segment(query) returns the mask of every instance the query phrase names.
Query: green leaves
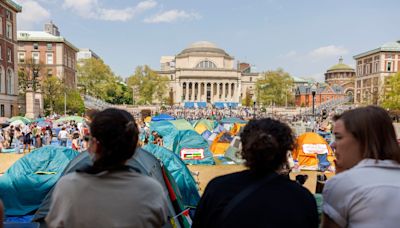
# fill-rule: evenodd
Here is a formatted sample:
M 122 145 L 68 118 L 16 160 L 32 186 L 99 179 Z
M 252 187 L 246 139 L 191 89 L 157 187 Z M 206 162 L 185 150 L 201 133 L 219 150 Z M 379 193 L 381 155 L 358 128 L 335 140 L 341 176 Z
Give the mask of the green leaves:
M 133 92 L 134 102 L 136 104 L 151 104 L 157 101 L 157 102 L 161 103 L 165 99 L 167 95 L 167 90 L 168 78 L 159 75 L 148 67 L 147 65 L 143 66 L 138 66 L 136 69 L 134 74 L 127 79 L 128 88 L 132 88 Z
M 264 78 L 257 80 L 256 85 L 257 103 L 261 104 L 270 105 L 268 104 L 285 105 L 286 101 L 290 102 L 293 98 L 291 94 L 291 89 L 293 84 L 293 80 L 290 75 L 286 72 L 279 68 L 275 71 L 268 71 L 264 73 Z
M 389 109 L 394 110 L 400 110 L 400 72 L 399 72 L 396 74 L 391 76 L 388 82 L 388 89 L 386 93 L 386 95 L 383 100 L 382 106 Z

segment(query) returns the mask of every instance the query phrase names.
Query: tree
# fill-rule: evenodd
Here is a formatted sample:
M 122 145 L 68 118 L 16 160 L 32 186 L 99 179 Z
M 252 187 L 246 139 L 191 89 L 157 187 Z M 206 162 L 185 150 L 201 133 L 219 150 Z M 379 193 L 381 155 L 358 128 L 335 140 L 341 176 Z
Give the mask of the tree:
M 18 76 L 19 92 L 21 95 L 25 95 L 26 91 L 26 90 L 31 83 L 32 85 L 32 90 L 37 91 L 39 85 L 41 80 L 41 75 L 43 75 L 45 68 L 43 63 L 34 61 L 32 58 L 27 58 L 24 63 L 19 63 Z
M 76 114 L 80 115 L 84 113 L 85 109 L 84 102 L 78 90 L 76 89 L 69 89 L 65 91 L 66 93 L 66 108 L 67 114 L 73 115 Z M 65 102 L 65 98 L 64 93 L 62 93 L 56 98 L 55 107 L 55 112 L 60 113 L 64 113 Z
M 128 88 L 132 88 L 134 90 L 133 94 L 136 98 L 135 103 L 140 104 L 153 104 L 155 100 L 160 103 L 166 98 L 167 92 L 167 88 L 168 78 L 164 76 L 160 76 L 149 67 L 147 65 L 143 66 L 138 66 L 136 69 L 134 74 L 127 79 Z
M 45 78 L 42 85 L 42 90 L 44 102 L 45 109 L 50 113 L 55 111 L 56 102 L 59 97 L 63 94 L 64 88 L 63 84 L 61 82 L 58 78 L 54 76 L 50 76 L 50 77 Z
M 386 108 L 393 110 L 400 110 L 400 72 L 399 72 L 390 77 L 390 79 L 388 81 L 388 90 L 385 97 L 384 97 L 382 105 L 385 109 Z
M 117 78 L 116 77 L 111 70 L 109 66 L 104 63 L 101 59 L 89 58 L 91 59 L 86 59 L 82 61 L 82 65 L 78 65 L 77 71 L 79 84 L 79 87 L 81 87 L 83 93 L 105 100 L 111 100 L 110 96 L 114 95 L 112 91 L 116 89 Z
M 290 103 L 293 98 L 291 91 L 293 84 L 293 80 L 289 73 L 285 72 L 280 68 L 275 71 L 268 71 L 264 73 L 264 78 L 257 80 L 256 85 L 257 103 L 269 104 L 284 105 L 288 102 Z
M 246 90 L 246 93 L 244 99 L 242 101 L 242 105 L 245 106 L 249 107 L 251 105 L 252 101 L 252 95 L 249 90 Z

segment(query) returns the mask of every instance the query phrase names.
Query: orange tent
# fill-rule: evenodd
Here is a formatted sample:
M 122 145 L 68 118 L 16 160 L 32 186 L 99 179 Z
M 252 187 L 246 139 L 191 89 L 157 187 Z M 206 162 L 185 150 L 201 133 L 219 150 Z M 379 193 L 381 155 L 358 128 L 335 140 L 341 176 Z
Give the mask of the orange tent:
M 238 135 L 240 132 L 241 128 L 245 126 L 247 124 L 241 123 L 234 123 L 233 127 L 231 128 L 230 133 L 233 135 Z
M 314 167 L 318 167 L 318 161 L 317 154 L 327 154 L 327 158 L 331 165 L 334 165 L 333 160 L 335 159 L 333 151 L 326 141 L 321 136 L 316 133 L 310 132 L 306 132 L 298 137 L 296 141 L 296 146 L 293 151 L 293 159 L 297 160 L 300 167 L 301 166 Z
M 215 155 L 224 155 L 227 149 L 229 148 L 231 140 L 233 139 L 230 133 L 225 131 L 223 131 L 217 135 L 210 146 L 210 149 L 214 156 Z

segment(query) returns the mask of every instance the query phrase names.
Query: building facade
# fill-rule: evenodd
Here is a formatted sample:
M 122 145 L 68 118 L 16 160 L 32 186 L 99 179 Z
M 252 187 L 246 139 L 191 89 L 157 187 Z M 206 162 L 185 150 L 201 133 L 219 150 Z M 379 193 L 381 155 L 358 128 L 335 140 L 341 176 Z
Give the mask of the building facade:
M 344 92 L 343 87 L 336 85 L 331 86 L 325 83 L 321 84 L 317 84 L 316 92 L 314 98 L 314 105 L 317 106 L 328 103 L 328 102 L 341 99 L 345 96 Z M 309 84 L 307 85 L 301 85 L 297 87 L 295 94 L 295 105 L 299 107 L 312 107 L 313 103 L 313 99 L 311 87 L 313 85 Z
M 77 65 L 76 57 L 78 50 L 74 45 L 67 41 L 62 35 L 61 37 L 57 27 L 51 22 L 45 25 L 45 31 L 18 31 L 18 64 L 20 69 L 26 69 L 28 65 L 36 64 L 40 66 L 40 71 L 38 76 L 39 80 L 43 80 L 46 76 L 55 76 L 64 81 L 67 86 L 71 88 L 76 88 L 77 81 L 76 70 L 76 63 Z M 31 79 L 33 72 L 26 72 Z
M 343 91 L 346 96 L 351 97 L 351 101 L 355 100 L 354 99 L 355 81 L 355 70 L 349 66 L 343 63 L 343 59 L 341 56 L 339 59 L 339 63 L 329 68 L 325 74 L 325 83 L 326 83 L 330 86 L 335 86 L 335 85 L 343 87 Z
M 22 7 L 10 0 L 1 0 L 0 3 L 0 117 L 11 117 L 19 114 L 18 107 L 18 87 L 17 60 L 16 56 L 17 50 L 17 34 L 16 29 L 17 27 L 16 14 L 22 11 Z
M 236 64 L 234 58 L 211 42 L 201 41 L 192 44 L 175 56 L 165 56 L 161 57 L 161 70 L 156 73 L 169 78 L 169 92 L 172 97 L 175 104 L 183 104 L 187 107 L 199 106 L 200 107 L 210 104 L 222 107 L 232 106 L 236 107 L 241 101 L 247 90 L 254 90 L 256 81 L 259 76 L 259 73 L 251 73 L 250 66 L 246 68 L 244 64 Z
M 400 70 L 400 41 L 395 42 L 389 42 L 375 49 L 354 56 L 356 63 L 355 95 L 355 104 L 373 104 L 378 105 L 383 97 L 385 96 L 386 88 L 386 83 L 391 76 Z
M 100 58 L 95 52 L 88 48 L 80 48 L 78 53 L 77 54 L 77 59 L 78 65 L 82 60 L 87 59 L 93 58 L 97 59 L 101 59 Z

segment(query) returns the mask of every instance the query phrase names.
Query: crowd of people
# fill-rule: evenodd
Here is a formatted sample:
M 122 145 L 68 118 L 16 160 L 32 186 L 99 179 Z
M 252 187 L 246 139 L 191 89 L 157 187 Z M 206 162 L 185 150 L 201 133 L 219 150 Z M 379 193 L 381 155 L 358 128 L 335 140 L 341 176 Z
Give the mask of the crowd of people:
M 171 222 L 166 216 L 168 195 L 157 181 L 126 166 L 126 161 L 135 154 L 138 145 L 140 129 L 132 115 L 125 111 L 116 109 L 107 109 L 95 114 L 90 125 L 90 136 L 88 142 L 88 150 L 93 164 L 86 169 L 65 175 L 56 184 L 46 221 L 49 227 L 161 227 Z M 295 144 L 295 135 L 291 128 L 281 120 L 270 118 L 260 118 L 249 121 L 241 134 L 242 148 L 241 154 L 248 169 L 243 171 L 214 178 L 207 186 L 196 209 L 192 227 L 319 227 L 320 221 L 315 200 L 312 194 L 300 184 L 289 179 L 288 151 L 292 150 Z M 336 175 L 328 180 L 323 190 L 323 212 L 322 227 L 397 227 L 400 221 L 397 210 L 400 203 L 400 149 L 392 122 L 386 110 L 375 106 L 369 106 L 348 110 L 332 117 L 335 140 L 332 144 L 336 157 Z M 82 136 L 73 133 L 82 129 L 72 123 L 62 127 L 58 134 L 60 142 L 65 146 L 65 137 L 77 139 Z M 153 143 L 163 144 L 156 132 L 151 132 Z

